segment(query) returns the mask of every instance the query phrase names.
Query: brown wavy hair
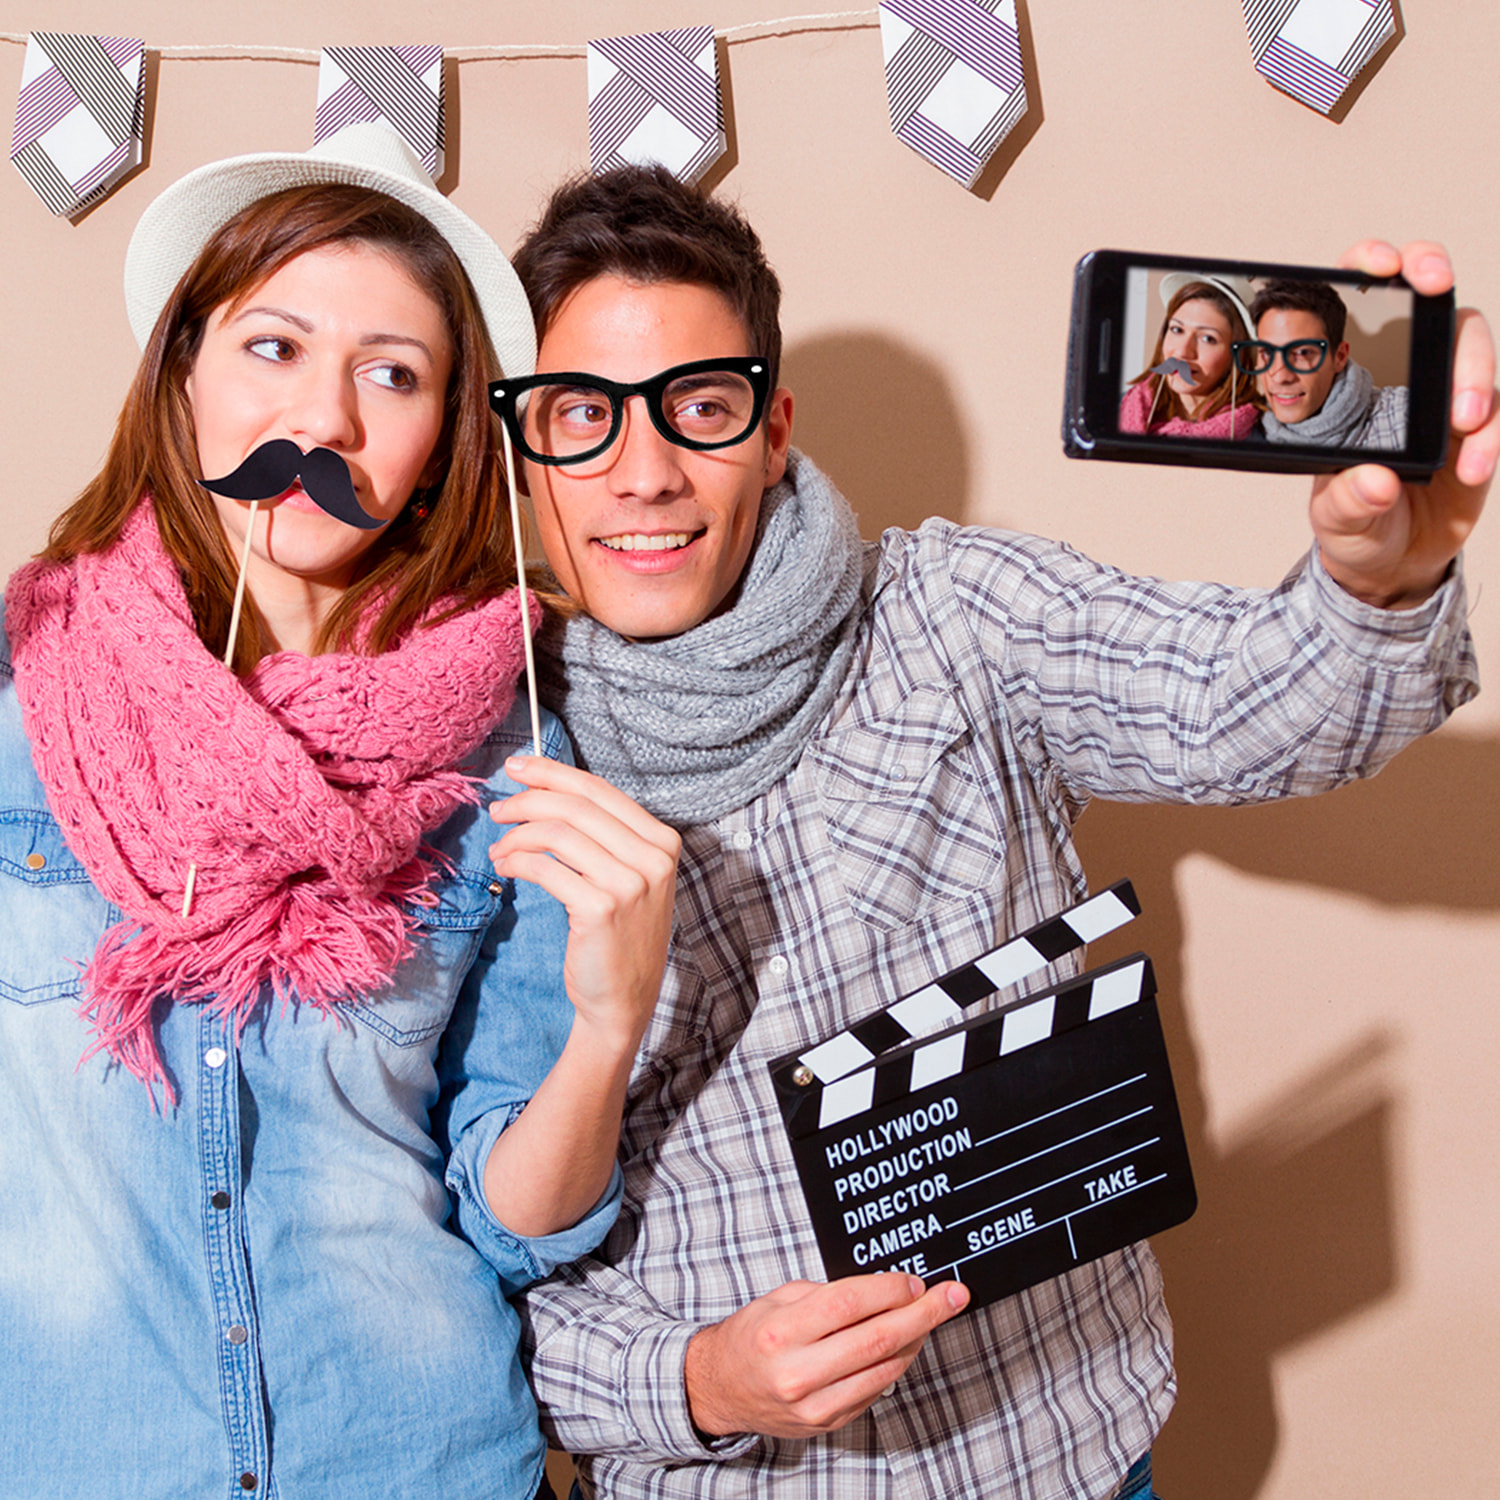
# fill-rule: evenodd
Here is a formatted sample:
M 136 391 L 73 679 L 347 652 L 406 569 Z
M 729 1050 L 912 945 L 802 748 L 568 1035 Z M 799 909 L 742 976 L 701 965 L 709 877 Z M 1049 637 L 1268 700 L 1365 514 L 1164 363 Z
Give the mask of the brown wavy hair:
M 504 499 L 505 483 L 486 386 L 500 371 L 473 289 L 454 250 L 423 215 L 387 195 L 333 183 L 293 188 L 259 199 L 213 234 L 161 310 L 122 409 L 102 470 L 53 525 L 43 557 L 60 563 L 111 547 L 142 498 L 150 495 L 164 546 L 180 572 L 201 640 L 210 651 L 223 655 L 239 566 L 207 492 L 200 488 L 195 430 L 185 387 L 211 314 L 223 305 L 236 306 L 296 256 L 327 245 L 363 244 L 391 254 L 440 307 L 454 347 L 442 430 L 437 444 L 438 476 L 425 495 L 431 514 L 420 520 L 409 504 L 362 557 L 354 581 L 324 620 L 314 650 L 360 649 L 374 655 L 388 648 L 445 599 L 451 602 L 433 618 L 447 617 L 516 583 L 516 564 Z M 247 596 L 232 667 L 246 672 L 272 647 L 266 624 Z M 368 633 L 359 630 L 361 616 L 372 600 L 378 604 Z
M 1163 319 L 1152 356 L 1145 371 L 1129 384 L 1133 386 L 1144 380 L 1154 380 L 1152 423 L 1177 418 L 1191 422 L 1203 421 L 1229 406 L 1249 404 L 1263 412 L 1265 404 L 1254 379 L 1239 372 L 1232 356 L 1227 371 L 1192 416 L 1165 378 L 1150 371 L 1163 360 L 1164 340 L 1168 324 L 1182 305 L 1195 300 L 1206 300 L 1225 316 L 1230 330 L 1230 342 L 1253 338 L 1253 330 L 1246 329 L 1243 317 L 1228 297 L 1216 287 L 1202 282 L 1190 282 L 1172 296 Z
M 769 361 L 773 389 L 779 377 L 782 337 L 779 320 L 780 284 L 749 221 L 732 204 L 704 195 L 658 164 L 621 166 L 596 174 L 582 174 L 564 183 L 551 195 L 542 215 L 518 247 L 512 262 L 527 294 L 540 337 L 544 336 L 563 301 L 583 284 L 608 274 L 636 284 L 679 283 L 702 286 L 723 295 L 745 328 L 751 352 Z

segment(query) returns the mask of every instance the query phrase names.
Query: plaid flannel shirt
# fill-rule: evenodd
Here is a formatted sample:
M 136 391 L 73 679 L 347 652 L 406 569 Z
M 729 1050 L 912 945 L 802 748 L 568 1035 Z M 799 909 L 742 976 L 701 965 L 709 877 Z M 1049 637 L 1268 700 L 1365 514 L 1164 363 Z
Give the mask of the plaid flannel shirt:
M 799 1500 L 1109 1496 L 1155 1435 L 1175 1399 L 1170 1333 L 1156 1261 L 1143 1243 L 940 1327 L 891 1394 L 837 1433 L 807 1442 L 745 1436 L 706 1442 L 691 1424 L 682 1374 L 691 1334 L 791 1279 L 824 1276 L 766 1068 L 1072 903 L 1086 890 L 1069 829 L 1088 796 L 1233 804 L 1321 790 L 1372 771 L 1478 690 L 1458 571 L 1422 609 L 1393 615 L 1342 594 L 1313 560 L 1272 591 L 1132 579 L 1052 542 L 934 522 L 871 547 L 857 660 L 843 697 L 785 779 L 732 814 L 686 831 L 668 976 L 633 1077 L 623 1135 L 625 1207 L 601 1251 L 525 1294 L 532 1374 L 551 1440 L 581 1455 L 585 1491 L 613 1497 L 795 1497 Z
M 1409 391 L 1407 386 L 1390 386 L 1375 389 L 1372 402 L 1363 424 L 1350 440 L 1353 445 L 1364 448 L 1376 448 L 1394 450 L 1403 448 L 1406 442 L 1409 400 Z

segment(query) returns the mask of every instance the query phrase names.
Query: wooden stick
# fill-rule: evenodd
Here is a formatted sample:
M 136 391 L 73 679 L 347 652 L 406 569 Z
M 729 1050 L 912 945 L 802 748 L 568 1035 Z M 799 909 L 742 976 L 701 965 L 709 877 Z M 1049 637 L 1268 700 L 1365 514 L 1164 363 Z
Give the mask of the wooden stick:
M 508 429 L 502 420 L 500 426 L 504 449 L 513 538 L 520 595 L 523 632 L 523 648 L 525 660 L 534 754 L 540 758 L 543 754 L 541 738 L 540 719 L 527 583 L 518 493 L 515 477 L 515 459 Z

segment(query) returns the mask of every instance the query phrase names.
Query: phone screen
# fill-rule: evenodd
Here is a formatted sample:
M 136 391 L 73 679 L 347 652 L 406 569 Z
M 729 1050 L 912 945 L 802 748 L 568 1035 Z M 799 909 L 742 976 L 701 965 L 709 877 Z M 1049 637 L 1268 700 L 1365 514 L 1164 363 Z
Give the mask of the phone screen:
M 1447 440 L 1454 298 L 1418 296 L 1405 282 L 1341 270 L 1098 250 L 1080 261 L 1076 274 L 1063 440 L 1070 456 L 1316 473 L 1376 460 L 1416 478 L 1429 474 L 1442 464 Z
M 1323 445 L 1359 438 L 1360 447 L 1399 451 L 1405 448 L 1411 363 L 1413 294 L 1409 287 L 1377 283 L 1340 286 L 1320 278 L 1195 274 L 1136 264 L 1127 273 L 1122 335 L 1126 354 L 1118 369 L 1123 422 L 1139 415 L 1142 430 L 1178 438 L 1218 438 Z M 1144 387 L 1127 408 L 1133 386 Z

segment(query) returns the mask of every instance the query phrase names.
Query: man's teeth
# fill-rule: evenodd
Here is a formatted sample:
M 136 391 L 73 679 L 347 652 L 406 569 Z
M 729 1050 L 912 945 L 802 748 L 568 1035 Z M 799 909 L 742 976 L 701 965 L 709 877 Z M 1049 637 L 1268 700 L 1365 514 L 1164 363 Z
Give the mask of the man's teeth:
M 599 538 L 601 543 L 612 550 L 623 551 L 652 551 L 669 550 L 686 546 L 691 539 L 692 533 L 647 534 L 629 534 Z

